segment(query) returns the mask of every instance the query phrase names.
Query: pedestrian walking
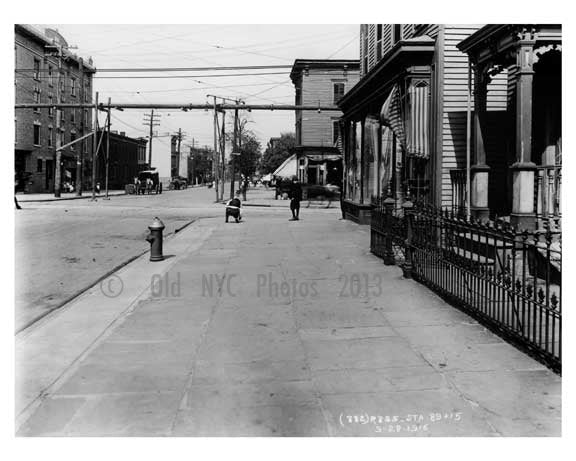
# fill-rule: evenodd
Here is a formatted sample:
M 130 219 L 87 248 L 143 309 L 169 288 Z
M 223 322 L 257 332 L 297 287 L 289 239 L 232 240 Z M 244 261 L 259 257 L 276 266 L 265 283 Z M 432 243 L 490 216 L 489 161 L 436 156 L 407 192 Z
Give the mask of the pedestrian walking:
M 19 182 L 17 178 L 15 178 L 15 191 L 14 196 L 15 206 L 17 210 L 18 210 L 22 209 L 18 202 L 16 195 L 16 190 L 18 186 Z
M 301 185 L 295 175 L 292 180 L 290 191 L 290 199 L 291 197 L 290 208 L 292 213 L 292 217 L 289 221 L 295 221 L 299 220 L 300 203 L 302 199 L 302 189 Z
M 246 176 L 242 175 L 241 187 L 242 197 L 243 200 L 246 201 L 246 195 L 248 187 L 248 178 L 247 180 Z

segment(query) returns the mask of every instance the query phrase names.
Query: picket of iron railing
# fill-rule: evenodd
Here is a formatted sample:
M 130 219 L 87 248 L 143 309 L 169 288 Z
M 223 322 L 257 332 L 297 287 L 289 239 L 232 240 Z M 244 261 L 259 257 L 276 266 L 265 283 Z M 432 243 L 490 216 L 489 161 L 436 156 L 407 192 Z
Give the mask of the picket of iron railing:
M 561 370 L 561 232 L 548 229 L 544 231 L 519 231 L 503 220 L 484 222 L 473 219 L 468 220 L 456 210 L 441 210 L 421 202 L 412 204 L 409 200 L 400 214 L 390 201 L 386 207 L 383 200 L 373 214 L 373 234 L 380 237 L 380 251 L 374 252 L 388 264 L 394 261 L 389 252 L 392 244 L 403 244 L 405 259 L 402 268 L 404 275 L 420 281 L 528 348 L 542 360 L 556 370 Z

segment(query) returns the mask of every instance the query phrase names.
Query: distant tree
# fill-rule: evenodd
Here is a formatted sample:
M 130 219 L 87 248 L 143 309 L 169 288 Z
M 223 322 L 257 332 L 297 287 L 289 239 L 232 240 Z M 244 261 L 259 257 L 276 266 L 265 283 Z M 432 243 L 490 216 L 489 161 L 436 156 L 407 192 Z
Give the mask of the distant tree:
M 191 163 L 189 173 L 191 176 L 194 171 L 194 180 L 203 182 L 212 180 L 212 164 L 214 156 L 213 150 L 208 148 L 190 148 Z
M 235 162 L 235 170 L 247 177 L 251 177 L 255 173 L 259 166 L 262 154 L 261 153 L 261 145 L 256 136 L 249 130 L 243 130 L 241 133 L 241 145 L 239 150 L 240 155 L 235 157 L 233 161 Z
M 295 133 L 281 133 L 280 138 L 276 138 L 272 144 L 269 141 L 268 146 L 263 155 L 261 166 L 261 173 L 265 174 L 274 172 L 284 161 L 292 155 L 292 151 L 296 144 Z

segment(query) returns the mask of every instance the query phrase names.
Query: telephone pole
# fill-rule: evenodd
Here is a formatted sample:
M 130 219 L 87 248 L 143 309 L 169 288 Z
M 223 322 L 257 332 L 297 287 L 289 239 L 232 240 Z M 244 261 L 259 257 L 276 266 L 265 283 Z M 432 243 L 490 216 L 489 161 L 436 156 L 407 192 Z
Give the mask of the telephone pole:
M 195 170 L 195 156 L 194 147 L 195 141 L 193 137 L 192 139 L 192 145 L 190 148 L 190 154 L 189 154 L 191 161 L 191 180 L 192 186 L 196 185 Z
M 77 158 L 76 173 L 76 196 L 82 196 L 83 184 L 83 158 L 85 142 L 84 140 L 80 145 Z M 83 59 L 79 57 L 80 88 L 79 94 L 81 102 L 85 102 L 85 84 L 84 77 L 85 79 Z M 84 115 L 84 109 L 80 109 L 80 133 L 81 137 L 85 135 L 85 127 L 86 121 Z
M 221 170 L 222 184 L 220 194 L 220 201 L 224 200 L 225 178 L 225 167 L 226 169 L 225 160 L 225 146 L 226 142 L 225 135 L 225 116 L 226 112 L 222 110 L 222 123 L 221 146 Z
M 214 118 L 214 146 L 213 163 L 212 167 L 214 184 L 215 184 L 216 201 L 218 202 L 219 197 L 218 188 L 219 183 L 218 182 L 218 130 L 217 126 L 218 124 L 217 113 L 216 98 L 217 97 L 213 96 Z
M 95 196 L 96 192 L 96 172 L 97 164 L 96 166 L 97 151 L 99 147 L 99 143 L 97 146 L 98 136 L 97 137 L 98 129 L 98 102 L 99 94 L 97 91 L 95 95 L 94 114 L 94 138 L 92 144 L 92 201 L 96 200 Z
M 153 128 L 160 125 L 159 117 L 160 119 L 160 114 L 154 114 L 154 109 L 152 109 L 150 114 L 144 114 L 144 125 L 149 125 L 149 155 L 148 160 L 149 168 L 153 167 L 152 166 L 152 148 L 153 132 Z
M 240 134 L 240 126 L 238 114 L 238 105 L 243 104 L 243 101 L 239 99 L 234 99 L 211 95 L 206 96 L 214 98 L 215 124 L 215 131 L 217 119 L 216 112 L 216 98 L 220 99 L 223 101 L 228 101 L 234 103 L 234 125 L 233 154 L 237 154 L 240 144 L 238 137 Z M 222 200 L 224 195 L 225 167 L 225 112 L 222 108 L 218 109 L 223 112 L 221 149 L 222 165 Z M 231 163 L 231 183 L 230 198 L 234 198 L 235 178 L 235 164 L 234 166 L 235 159 L 234 155 L 230 157 Z M 215 147 L 216 145 L 216 134 L 215 136 Z
M 105 200 L 109 200 L 108 188 L 109 176 L 109 161 L 110 139 L 111 117 L 111 100 L 112 99 L 108 98 L 108 103 L 107 126 L 107 140 L 106 138 L 107 143 L 106 147 L 105 178 Z
M 177 158 L 175 170 L 176 170 L 176 174 L 172 176 L 180 176 L 180 172 L 181 152 L 181 143 L 183 136 L 181 128 L 179 128 L 177 136 L 178 143 L 177 146 Z
M 233 149 L 231 161 L 231 180 L 230 195 L 230 199 L 234 199 L 235 179 L 235 170 L 236 154 L 238 154 L 239 149 L 240 145 L 238 137 L 239 120 L 238 115 L 238 108 L 235 108 L 234 113 L 234 126 Z M 237 105 L 241 103 L 241 100 L 235 100 Z
M 62 122 L 65 117 L 63 115 L 63 109 L 61 108 L 56 110 L 58 132 L 56 142 L 55 163 L 54 186 L 54 197 L 61 197 L 61 181 L 62 183 L 61 174 L 61 150 L 59 148 L 63 144 L 61 134 L 63 130 Z M 58 55 L 58 78 L 56 94 L 56 100 L 59 105 L 61 102 L 62 68 L 62 49 L 61 45 L 57 45 Z

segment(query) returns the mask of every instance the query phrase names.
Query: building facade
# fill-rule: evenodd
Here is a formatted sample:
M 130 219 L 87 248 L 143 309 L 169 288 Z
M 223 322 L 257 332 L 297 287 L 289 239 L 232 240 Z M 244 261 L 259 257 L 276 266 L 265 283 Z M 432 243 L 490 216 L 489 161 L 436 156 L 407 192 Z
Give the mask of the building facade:
M 298 165 L 298 176 L 300 181 L 305 184 L 329 184 L 341 186 L 342 182 L 342 154 L 340 146 L 340 118 L 343 114 L 339 111 L 300 111 L 295 112 L 296 124 L 296 145 L 294 151 L 297 157 Z M 359 74 L 359 60 L 313 60 L 297 59 L 293 65 L 290 77 L 295 87 L 295 105 L 324 106 L 336 105 L 346 92 L 358 82 Z
M 70 52 L 67 42 L 56 30 L 46 29 L 41 32 L 30 26 L 15 24 L 15 102 L 47 104 L 54 103 L 92 103 L 93 77 L 96 71 L 90 58 L 87 62 Z M 91 109 L 64 108 L 40 108 L 36 109 L 18 109 L 15 114 L 15 170 L 17 190 L 28 192 L 53 192 L 56 167 L 56 148 L 69 143 L 92 131 L 93 115 Z M 61 156 L 61 181 L 81 185 L 85 189 L 91 186 L 91 164 L 92 140 L 88 138 L 64 149 Z
M 520 158 L 517 152 L 521 145 L 532 144 L 532 139 L 527 138 L 528 129 L 518 130 L 518 101 L 525 99 L 529 90 L 522 89 L 525 84 L 519 50 L 531 45 L 530 57 L 536 52 L 558 54 L 561 41 L 559 27 L 550 26 L 556 33 L 537 25 L 527 27 L 536 30 L 530 45 L 524 45 L 521 32 L 527 25 L 497 26 L 498 31 L 506 30 L 505 37 L 507 58 L 503 60 L 500 47 L 492 51 L 499 59 L 490 58 L 491 43 L 484 25 L 390 24 L 363 24 L 360 30 L 360 82 L 338 102 L 343 111 L 343 138 L 345 154 L 345 216 L 358 222 L 369 223 L 372 204 L 390 195 L 400 205 L 407 197 L 420 199 L 438 207 L 449 207 L 461 213 L 466 207 L 469 188 L 471 212 L 482 218 L 508 217 L 514 222 L 514 203 L 521 203 L 532 221 L 538 206 L 545 209 L 553 199 L 540 206 L 532 197 L 554 193 L 560 187 L 537 190 L 537 179 L 532 183 L 527 179 L 521 193 L 514 185 L 520 176 L 510 168 Z M 542 74 L 541 82 L 559 79 L 559 64 L 555 63 L 556 70 Z M 558 153 L 560 135 L 555 132 L 545 144 Z M 546 180 L 559 184 L 558 173 L 538 172 Z M 468 189 L 467 160 L 471 162 L 471 184 Z M 558 115 L 550 114 L 548 120 L 558 119 Z
M 559 226 L 561 213 L 562 157 L 562 36 L 560 25 L 544 24 L 517 24 L 513 25 L 486 25 L 457 45 L 468 55 L 474 69 L 472 80 L 474 88 L 474 116 L 471 203 L 473 213 L 480 218 L 489 217 L 494 210 L 509 217 L 512 224 L 526 229 Z M 486 107 L 491 95 L 490 82 L 504 74 L 507 78 L 506 105 L 501 108 L 498 119 L 494 120 Z M 500 127 L 505 127 L 506 141 L 497 149 L 491 142 L 495 132 L 502 136 Z
M 106 174 L 106 163 L 108 160 L 108 188 L 111 190 L 123 190 L 127 184 L 133 184 L 139 172 L 148 169 L 146 161 L 146 155 L 147 139 L 143 138 L 131 138 L 126 136 L 124 132 L 119 133 L 115 131 L 110 132 L 109 141 L 107 131 L 98 131 L 98 140 L 102 139 L 101 146 L 97 159 L 97 167 L 96 180 L 100 183 L 102 190 L 105 186 Z M 108 156 L 105 154 L 108 148 Z

